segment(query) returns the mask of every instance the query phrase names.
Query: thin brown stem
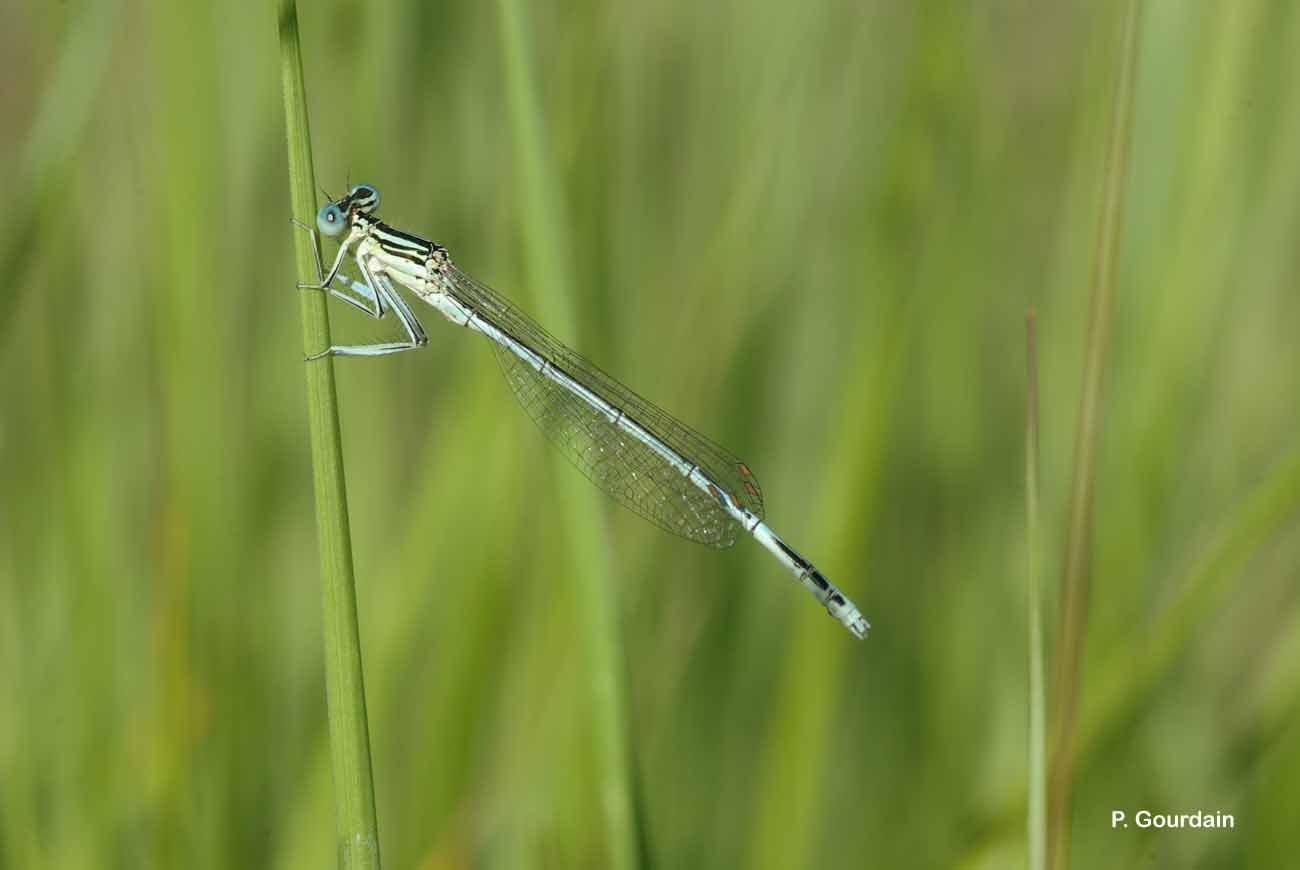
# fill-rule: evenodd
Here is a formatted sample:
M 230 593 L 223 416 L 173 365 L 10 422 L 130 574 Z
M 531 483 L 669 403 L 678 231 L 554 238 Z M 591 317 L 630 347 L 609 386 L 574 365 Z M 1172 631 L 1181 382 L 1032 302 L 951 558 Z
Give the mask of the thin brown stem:
M 1102 390 L 1118 267 L 1119 239 L 1124 213 L 1124 199 L 1131 136 L 1141 11 L 1141 0 L 1130 0 L 1124 25 L 1119 76 L 1116 81 L 1104 175 L 1103 197 L 1094 253 L 1090 313 L 1080 409 L 1077 424 L 1068 525 L 1064 558 L 1058 636 L 1053 750 L 1048 788 L 1048 864 L 1060 870 L 1069 866 L 1070 817 L 1074 770 L 1074 735 L 1082 645 L 1087 619 L 1092 518 L 1097 452 L 1102 424 Z
M 1025 469 L 1026 493 L 1027 614 L 1028 630 L 1028 733 L 1027 768 L 1028 772 L 1026 829 L 1029 870 L 1046 870 L 1046 845 L 1045 690 L 1042 633 L 1039 513 L 1039 465 L 1038 386 L 1035 315 L 1032 309 L 1026 313 L 1026 357 L 1027 373 Z

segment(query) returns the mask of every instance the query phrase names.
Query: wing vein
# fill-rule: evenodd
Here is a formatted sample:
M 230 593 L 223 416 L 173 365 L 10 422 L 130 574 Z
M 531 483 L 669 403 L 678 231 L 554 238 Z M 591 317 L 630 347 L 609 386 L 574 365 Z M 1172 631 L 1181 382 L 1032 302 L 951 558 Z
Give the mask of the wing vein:
M 492 342 L 495 354 L 515 398 L 548 439 L 594 484 L 625 506 L 670 532 L 720 549 L 733 545 L 739 527 L 730 511 L 689 479 L 693 465 L 739 506 L 761 519 L 764 515 L 761 488 L 749 468 L 734 455 L 648 401 L 567 346 L 501 296 L 451 265 L 444 272 L 450 293 L 504 336 Z M 513 340 L 527 350 L 514 351 L 508 343 Z M 537 357 L 543 363 L 535 367 L 525 356 Z M 596 399 L 595 403 L 580 394 L 583 389 Z

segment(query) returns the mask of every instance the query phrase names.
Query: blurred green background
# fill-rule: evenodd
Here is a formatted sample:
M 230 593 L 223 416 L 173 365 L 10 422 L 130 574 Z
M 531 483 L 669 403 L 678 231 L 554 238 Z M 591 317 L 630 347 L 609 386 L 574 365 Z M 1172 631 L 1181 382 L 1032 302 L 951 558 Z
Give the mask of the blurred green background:
M 425 352 L 338 363 L 382 849 L 389 868 L 616 866 L 753 868 L 1016 867 L 1025 862 L 1026 648 L 1024 478 L 1025 308 L 1038 309 L 1042 396 L 1043 542 L 1049 675 L 1107 123 L 1119 61 L 1119 3 L 624 2 L 307 3 L 299 10 L 318 176 L 333 193 L 361 179 L 381 188 L 385 219 L 447 245 L 464 269 L 497 287 L 617 377 L 747 459 L 765 486 L 769 522 L 857 600 L 876 630 L 858 645 L 752 541 L 720 554 L 667 535 L 601 497 L 559 460 L 513 401 L 485 342 L 429 313 Z M 0 231 L 0 868 L 330 867 L 335 850 L 324 694 L 318 569 L 273 4 L 101 2 L 3 4 L 0 152 L 7 180 Z M 1073 855 L 1080 867 L 1279 867 L 1300 851 L 1300 431 L 1300 238 L 1300 4 L 1160 1 L 1147 4 L 1098 471 L 1091 600 L 1081 676 Z M 1110 810 L 1232 811 L 1236 831 L 1110 831 Z M 336 339 L 373 339 L 376 326 L 335 305 Z

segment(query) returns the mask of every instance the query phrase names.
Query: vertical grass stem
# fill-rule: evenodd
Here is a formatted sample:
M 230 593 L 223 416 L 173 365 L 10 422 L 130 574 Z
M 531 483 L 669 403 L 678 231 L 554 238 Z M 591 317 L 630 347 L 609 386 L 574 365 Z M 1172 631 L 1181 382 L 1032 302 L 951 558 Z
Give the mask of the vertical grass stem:
M 307 385 L 311 449 L 323 587 L 323 628 L 332 776 L 335 794 L 338 867 L 348 870 L 379 870 L 380 861 L 351 546 L 336 390 L 332 359 L 328 356 L 305 365 Z M 295 2 L 278 0 L 278 20 L 292 210 L 298 220 L 313 226 L 315 209 L 315 185 Z M 300 297 L 305 352 L 313 353 L 331 344 L 325 293 L 303 292 Z M 307 233 L 294 229 L 297 273 L 301 282 L 318 281 L 316 260 Z

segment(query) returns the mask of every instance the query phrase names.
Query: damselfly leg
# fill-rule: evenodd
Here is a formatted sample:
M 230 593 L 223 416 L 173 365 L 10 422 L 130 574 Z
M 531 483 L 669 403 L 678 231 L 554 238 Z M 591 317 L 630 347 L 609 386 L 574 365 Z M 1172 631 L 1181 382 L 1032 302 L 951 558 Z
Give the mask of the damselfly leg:
M 376 319 L 382 319 L 391 308 L 409 338 L 405 341 L 349 345 L 336 345 L 306 357 L 307 362 L 330 355 L 347 356 L 380 356 L 417 348 L 428 342 L 422 324 L 393 287 L 386 275 L 373 273 L 359 254 L 356 258 L 357 266 L 366 281 L 362 282 L 353 280 L 339 271 L 347 247 L 341 247 L 328 276 L 324 275 L 318 237 L 315 229 L 293 219 L 293 224 L 309 234 L 320 280 L 318 284 L 299 283 L 297 288 L 306 290 L 315 289 L 324 290 Z M 351 295 L 331 286 L 336 279 L 372 304 L 367 305 Z
M 342 281 L 346 287 L 365 299 L 365 303 L 333 286 L 333 281 L 326 281 L 323 266 L 317 231 L 296 219 L 291 219 L 291 223 L 309 234 L 317 269 L 318 279 L 316 283 L 297 282 L 296 287 L 301 290 L 326 290 L 333 296 L 377 319 L 382 318 L 385 311 L 378 295 L 368 286 L 337 272 L 338 262 L 332 271 L 335 278 Z

